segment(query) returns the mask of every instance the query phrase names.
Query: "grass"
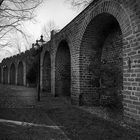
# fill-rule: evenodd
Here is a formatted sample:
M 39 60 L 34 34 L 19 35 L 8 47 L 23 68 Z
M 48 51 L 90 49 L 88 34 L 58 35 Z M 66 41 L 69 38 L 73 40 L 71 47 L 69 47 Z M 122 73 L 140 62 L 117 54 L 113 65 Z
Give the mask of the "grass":
M 47 113 L 50 118 L 58 125 L 61 125 L 65 127 L 62 129 L 70 139 L 75 140 L 119 140 L 136 140 L 138 139 L 138 135 L 134 132 L 130 130 L 128 130 L 113 123 L 96 117 L 95 116 L 73 107 L 64 107 L 62 108 L 57 108 L 52 110 L 48 110 Z
M 0 108 L 0 119 L 11 120 L 16 121 L 27 122 L 37 124 L 53 125 L 62 126 L 61 128 L 63 131 L 55 129 L 49 128 L 39 127 L 27 126 L 17 125 L 9 123 L 0 123 L 0 140 L 54 140 L 66 140 L 68 136 L 68 138 L 72 140 L 140 140 L 140 134 L 139 134 L 132 130 L 119 126 L 119 124 L 115 124 L 106 120 L 99 118 L 96 116 L 67 103 L 66 101 L 59 97 L 45 97 L 41 98 L 41 102 L 33 102 L 34 96 L 34 91 L 30 89 L 25 88 L 21 89 L 1 86 L 0 89 L 0 96 L 1 98 L 5 97 L 10 103 L 14 102 L 14 108 Z M 33 108 L 22 108 L 22 105 L 28 105 L 29 102 L 31 104 L 36 103 Z M 10 96 L 16 96 L 16 102 L 11 100 Z M 27 101 L 26 95 L 30 95 L 31 98 Z M 21 105 L 21 108 L 18 108 L 18 105 Z M 64 132 L 67 136 L 67 137 L 62 133 Z

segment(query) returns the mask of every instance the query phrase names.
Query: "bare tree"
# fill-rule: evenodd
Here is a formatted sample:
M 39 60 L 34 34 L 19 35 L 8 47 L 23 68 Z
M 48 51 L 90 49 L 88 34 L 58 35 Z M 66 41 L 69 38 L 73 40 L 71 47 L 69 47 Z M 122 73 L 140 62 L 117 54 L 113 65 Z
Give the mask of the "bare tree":
M 9 48 L 10 51 L 12 48 L 13 55 L 19 53 L 19 54 L 24 51 L 28 50 L 31 46 L 31 44 L 33 40 L 30 35 L 26 34 L 26 36 L 25 36 L 22 34 L 16 31 L 13 33 L 11 33 L 7 34 L 7 38 L 3 38 L 8 41 L 7 42 L 6 44 L 8 44 L 3 47 Z M 14 33 L 14 37 L 13 35 Z
M 50 40 L 51 36 L 51 31 L 53 30 L 57 31 L 58 29 L 58 28 L 54 21 L 51 20 L 47 22 L 48 23 L 44 25 L 42 29 L 42 35 L 43 35 L 45 40 L 48 41 Z
M 29 48 L 30 38 L 28 34 L 25 30 L 24 23 L 27 21 L 31 21 L 34 19 L 35 15 L 35 10 L 42 2 L 43 4 L 43 0 L 0 0 L 0 48 L 1 52 L 3 52 L 0 59 L 1 59 L 8 56 L 13 55 L 16 53 L 21 53 L 21 51 L 23 51 Z
M 23 34 L 25 34 L 24 33 L 21 28 L 23 22 L 31 20 L 35 17 L 34 12 L 35 9 L 41 4 L 43 0 L 1 0 L 0 13 L 0 39 L 4 37 L 7 33 L 13 30 L 15 30 Z
M 19 54 L 23 51 L 23 47 L 22 43 L 23 39 L 21 39 L 20 35 L 17 34 L 19 33 L 15 34 L 12 38 L 11 36 L 11 40 L 9 41 L 9 45 L 8 46 L 14 50 L 14 53 L 19 53 Z
M 95 0 L 66 0 L 66 2 L 70 3 L 73 9 L 74 8 L 79 10 L 80 9 L 81 10 L 86 7 L 93 1 Z

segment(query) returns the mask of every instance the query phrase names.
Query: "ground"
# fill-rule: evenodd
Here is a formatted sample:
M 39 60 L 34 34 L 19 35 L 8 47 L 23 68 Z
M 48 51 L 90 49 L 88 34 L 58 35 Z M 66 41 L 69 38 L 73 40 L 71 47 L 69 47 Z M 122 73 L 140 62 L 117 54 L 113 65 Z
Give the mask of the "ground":
M 10 86 L 0 85 L 0 108 L 1 106 L 0 113 L 0 140 L 41 140 L 68 140 L 66 139 L 75 140 L 133 140 L 140 140 L 140 133 L 134 131 L 134 130 L 123 127 L 116 123 L 108 121 L 78 107 L 70 104 L 65 98 L 55 97 L 49 97 L 51 96 L 41 98 L 41 102 L 37 102 L 36 97 L 37 94 L 35 89 L 15 86 Z

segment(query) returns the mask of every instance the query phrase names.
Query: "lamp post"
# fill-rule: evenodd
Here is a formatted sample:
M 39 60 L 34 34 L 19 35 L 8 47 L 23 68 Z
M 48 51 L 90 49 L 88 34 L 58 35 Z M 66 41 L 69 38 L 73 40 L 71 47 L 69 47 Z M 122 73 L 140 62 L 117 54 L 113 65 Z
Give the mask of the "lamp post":
M 37 100 L 40 101 L 40 58 L 42 50 L 42 45 L 46 42 L 43 40 L 43 36 L 42 34 L 40 40 L 36 40 L 36 43 L 34 44 L 33 45 L 36 51 L 37 52 L 33 55 L 37 56 L 38 62 L 38 66 L 37 79 L 37 97 L 38 95 Z

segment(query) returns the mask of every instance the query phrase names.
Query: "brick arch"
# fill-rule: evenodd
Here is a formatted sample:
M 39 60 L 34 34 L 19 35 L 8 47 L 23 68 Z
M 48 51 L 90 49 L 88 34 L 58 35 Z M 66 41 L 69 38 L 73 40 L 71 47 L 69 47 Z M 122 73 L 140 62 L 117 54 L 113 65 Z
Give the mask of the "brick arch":
M 122 42 L 123 38 L 122 39 L 122 34 L 118 21 L 110 14 L 106 13 L 102 13 L 93 18 L 89 24 L 88 25 L 84 33 L 81 44 L 80 57 L 80 74 L 81 82 L 80 84 L 81 88 L 82 102 L 88 104 L 99 104 L 100 100 L 100 94 L 99 89 L 100 91 L 101 87 L 106 87 L 107 93 L 109 88 L 116 88 L 116 93 L 119 89 L 121 92 L 122 88 L 122 83 L 123 79 L 122 68 L 123 63 L 122 54 L 123 46 Z M 115 72 L 118 68 L 118 71 L 116 73 L 120 73 L 119 78 L 116 82 L 116 87 L 114 84 L 115 79 L 112 79 L 114 78 Z M 110 74 L 112 70 L 112 78 L 111 76 L 111 75 L 107 75 L 109 72 Z M 107 81 L 112 81 L 112 83 L 110 83 Z M 107 72 L 105 74 L 105 71 L 109 71 Z M 121 83 L 121 85 L 117 84 Z M 120 65 L 117 64 L 119 63 Z
M 83 35 L 88 25 L 91 21 L 94 18 L 98 15 L 103 13 L 107 13 L 113 16 L 117 20 L 119 24 L 124 37 L 129 36 L 133 34 L 133 30 L 131 20 L 124 7 L 118 2 L 113 1 L 109 0 L 101 2 L 94 7 L 93 8 L 92 12 L 86 17 L 80 32 L 81 37 L 80 40 L 82 40 Z
M 3 84 L 8 84 L 8 67 L 9 66 L 5 65 L 3 67 Z
M 71 58 L 70 49 L 67 41 L 66 40 L 62 40 L 59 44 L 57 48 L 55 60 L 55 95 L 58 96 L 71 96 Z
M 60 43 L 64 41 L 67 42 L 68 46 L 69 46 L 70 54 L 72 54 L 72 50 L 70 46 L 70 45 L 72 41 L 71 40 L 71 36 L 67 36 L 69 35 L 62 33 L 64 34 L 60 35 L 61 36 L 57 39 L 59 40 L 56 40 L 56 44 L 54 49 L 53 47 L 54 51 L 53 49 L 54 53 L 54 59 L 56 59 L 56 54 Z
M 23 62 L 21 61 L 19 61 L 17 65 L 17 84 L 20 85 L 24 85 L 24 75 L 25 73 L 24 71 L 25 67 L 24 69 L 25 66 Z
M 16 83 L 16 67 L 14 63 L 11 63 L 10 68 L 10 84 L 15 85 Z
M 80 94 L 79 98 L 81 103 L 93 104 L 97 105 L 100 104 L 101 95 L 104 91 L 105 94 L 111 91 L 115 96 L 116 101 L 118 101 L 118 107 L 125 108 L 122 103 L 126 103 L 124 98 L 122 98 L 124 93 L 123 87 L 125 82 L 123 78 L 124 76 L 124 70 L 127 74 L 128 65 L 127 67 L 127 58 L 128 54 L 123 55 L 124 51 L 126 48 L 125 44 L 131 45 L 132 44 L 126 40 L 130 37 L 133 38 L 134 33 L 132 28 L 131 21 L 129 16 L 125 10 L 119 3 L 111 1 L 105 1 L 96 5 L 93 9 L 91 13 L 86 17 L 81 30 L 80 35 L 80 60 L 79 58 L 80 64 Z M 102 91 L 102 86 L 107 87 Z M 108 91 L 107 89 L 111 88 L 111 86 L 113 90 Z M 113 81 L 111 84 L 111 82 L 107 84 L 108 81 Z M 115 74 L 117 78 L 113 78 Z M 132 57 L 130 52 L 129 56 Z M 127 112 L 126 109 L 123 113 Z M 116 49 L 110 49 L 114 47 Z M 107 78 L 108 80 L 104 79 Z M 115 59 L 116 56 L 116 61 Z M 131 88 L 133 87 L 128 87 Z M 114 89 L 113 88 L 114 85 Z
M 43 63 L 42 67 L 43 65 L 42 74 L 42 90 L 47 92 L 50 93 L 51 93 L 51 59 L 50 52 L 49 51 L 45 51 L 44 55 L 43 56 L 43 62 L 41 63 Z

